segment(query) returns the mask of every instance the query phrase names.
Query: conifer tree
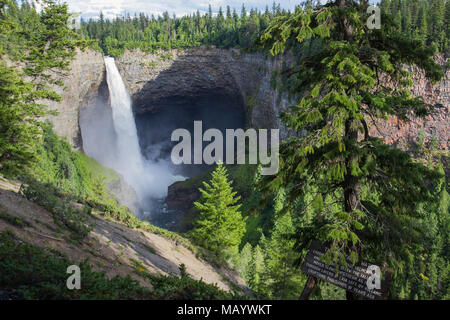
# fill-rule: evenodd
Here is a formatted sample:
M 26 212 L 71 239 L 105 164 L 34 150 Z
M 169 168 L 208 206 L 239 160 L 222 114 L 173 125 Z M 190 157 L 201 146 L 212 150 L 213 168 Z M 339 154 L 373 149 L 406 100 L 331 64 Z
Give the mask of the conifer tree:
M 446 31 L 445 44 L 444 49 L 448 51 L 450 51 L 450 0 L 447 0 L 445 6 L 444 23 L 444 27 Z
M 275 3 L 271 10 L 259 11 L 252 8 L 249 15 L 244 5 L 241 9 L 241 16 L 236 12 L 236 8 L 227 7 L 226 13 L 218 8 L 218 15 L 213 14 L 214 8 L 209 6 L 207 12 L 201 16 L 200 11 L 193 15 L 169 18 L 169 13 L 164 13 L 162 17 L 147 17 L 142 14 L 132 19 L 118 17 L 111 21 L 107 19 L 100 12 L 100 19 L 87 21 L 82 24 L 83 35 L 91 39 L 97 39 L 101 48 L 109 55 L 120 56 L 126 48 L 131 49 L 139 48 L 142 50 L 151 52 L 162 49 L 181 48 L 196 46 L 200 44 L 213 45 L 223 48 L 238 47 L 245 49 L 255 49 L 255 40 L 261 36 L 271 20 L 278 15 L 286 15 L 290 14 Z M 432 40 L 433 29 L 427 25 L 434 25 L 430 7 L 431 0 L 404 0 L 400 1 L 384 0 L 380 4 L 382 11 L 396 15 L 399 23 L 398 30 L 408 36 L 412 34 L 429 44 L 434 41 L 442 52 L 445 48 L 445 43 L 450 39 L 442 26 L 437 40 Z M 445 0 L 437 0 L 439 6 L 444 7 Z M 314 1 L 306 1 L 306 4 L 311 5 Z M 419 17 L 419 8 L 423 8 Z M 224 19 L 226 27 L 223 27 Z M 169 22 L 171 32 L 169 32 Z
M 299 132 L 298 137 L 292 137 L 280 147 L 280 169 L 278 175 L 267 177 L 263 182 L 262 191 L 269 195 L 285 185 L 287 196 L 284 211 L 293 210 L 297 199 L 304 194 L 304 186 L 312 186 L 317 189 L 316 199 L 325 197 L 334 199 L 341 206 L 337 211 L 326 205 L 315 217 L 311 225 L 300 230 L 297 235 L 299 247 L 306 247 L 313 238 L 325 242 L 330 248 L 325 257 L 326 261 L 346 265 L 347 254 L 355 264 L 360 254 L 374 262 L 385 263 L 396 270 L 404 264 L 405 256 L 418 252 L 422 235 L 418 221 L 423 216 L 417 208 L 418 204 L 430 197 L 428 185 L 439 175 L 412 159 L 407 153 L 384 144 L 382 140 L 371 136 L 368 121 L 394 116 L 406 122 L 413 116 L 423 116 L 429 114 L 433 107 L 424 103 L 422 99 L 412 96 L 409 90 L 411 81 L 405 65 L 416 65 L 434 82 L 442 78 L 442 70 L 433 60 L 434 51 L 418 41 L 407 39 L 397 32 L 397 27 L 391 15 L 383 14 L 381 18 L 381 30 L 367 28 L 367 1 L 336 0 L 314 7 L 298 8 L 292 15 L 277 17 L 261 39 L 263 43 L 270 46 L 272 55 L 282 54 L 295 42 L 302 43 L 311 38 L 322 38 L 322 49 L 310 56 L 303 58 L 285 73 L 297 83 L 296 92 L 301 95 L 300 102 L 281 115 L 282 121 L 290 128 Z M 366 186 L 379 195 L 379 199 L 361 199 L 361 186 Z
M 426 10 L 423 3 L 419 11 L 418 19 L 417 24 L 417 36 L 419 40 L 425 41 L 427 40 L 428 28 L 427 18 L 426 14 Z
M 28 47 L 30 51 L 26 58 L 27 64 L 25 71 L 28 75 L 35 77 L 43 78 L 44 80 L 49 81 L 51 76 L 45 72 L 52 71 L 68 70 L 69 65 L 75 54 L 75 48 L 85 46 L 85 42 L 79 39 L 79 35 L 69 28 L 67 23 L 71 15 L 69 11 L 67 3 L 59 4 L 53 0 L 43 0 L 44 7 L 40 15 L 40 22 L 38 26 L 38 30 L 36 30 L 28 36 Z
M 233 190 L 231 186 L 232 182 L 228 180 L 228 175 L 226 167 L 219 163 L 212 175 L 209 183 L 203 182 L 204 188 L 200 188 L 201 198 L 199 202 L 194 202 L 194 206 L 200 211 L 200 216 L 193 231 L 192 235 L 195 240 L 206 248 L 217 254 L 217 256 L 228 255 L 239 245 L 245 232 L 245 222 L 239 210 L 241 205 L 237 204 L 240 198 Z
M 13 67 L 6 66 L 4 62 L 0 61 L 0 171 L 8 175 L 16 175 L 22 173 L 23 169 L 34 159 L 35 155 L 33 146 L 39 140 L 42 127 L 38 119 L 50 113 L 42 103 L 43 99 L 59 100 L 60 96 L 53 91 L 49 84 L 61 84 L 46 73 L 51 69 L 54 73 L 68 68 L 71 59 L 74 55 L 74 49 L 83 43 L 72 30 L 68 29 L 67 22 L 70 15 L 66 4 L 59 4 L 53 1 L 46 0 L 44 10 L 39 14 L 33 9 L 24 7 L 24 21 L 20 21 L 21 17 L 18 9 L 15 3 L 11 1 L 3 2 L 0 8 L 0 35 L 2 39 L 0 50 L 1 55 L 8 55 L 9 59 L 15 61 L 19 60 L 23 65 L 23 73 Z M 29 76 L 34 81 L 28 82 L 23 80 L 25 75 Z M 21 48 L 22 53 L 17 55 L 16 48 Z
M 242 4 L 241 13 L 241 18 L 243 19 L 247 18 L 247 13 L 246 8 L 244 4 Z
M 250 266 L 252 258 L 252 253 L 253 249 L 251 244 L 248 241 L 243 247 L 238 256 L 236 260 L 235 267 L 247 284 L 249 283 L 250 275 L 251 269 L 250 271 Z
M 33 97 L 33 85 L 24 81 L 20 78 L 18 72 L 13 68 L 7 67 L 2 60 L 0 63 L 0 171 L 6 175 L 10 176 L 14 176 L 18 174 L 34 159 L 33 146 L 35 141 L 40 136 L 39 124 L 36 119 L 46 114 L 40 105 L 34 102 Z
M 411 256 L 404 268 L 406 272 L 401 273 L 399 281 L 394 282 L 394 286 L 393 290 L 398 291 L 398 295 L 402 298 L 407 299 L 449 299 L 450 259 L 448 253 L 448 247 L 449 241 L 448 237 L 450 233 L 449 207 L 447 185 L 442 164 L 438 164 L 438 169 L 442 176 L 435 185 L 430 186 L 432 197 L 429 201 L 422 203 L 418 206 L 418 210 L 422 213 L 423 218 L 419 221 L 425 231 L 422 242 L 422 250 L 416 256 Z
M 295 226 L 292 218 L 289 212 L 283 215 L 279 215 L 284 206 L 285 200 L 285 192 L 282 187 L 275 198 L 274 213 L 276 218 L 270 238 L 262 241 L 261 245 L 264 250 L 266 258 L 265 263 L 265 271 L 262 276 L 263 280 L 263 290 L 264 294 L 273 299 L 289 299 L 296 298 L 300 295 L 302 277 L 299 270 L 295 265 L 298 255 L 295 249 L 295 240 L 293 237 L 295 234 Z
M 265 271 L 265 258 L 266 254 L 258 244 L 253 249 L 252 254 L 252 258 L 249 267 L 248 280 L 247 284 L 256 292 L 260 292 L 263 285 L 263 280 L 262 276 Z

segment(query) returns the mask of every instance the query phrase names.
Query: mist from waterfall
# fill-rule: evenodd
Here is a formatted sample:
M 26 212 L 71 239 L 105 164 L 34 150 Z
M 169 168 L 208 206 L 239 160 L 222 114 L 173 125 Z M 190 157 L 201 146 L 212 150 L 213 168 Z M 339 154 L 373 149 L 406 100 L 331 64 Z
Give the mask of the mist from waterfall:
M 86 153 L 104 165 L 110 167 L 122 175 L 125 180 L 136 192 L 143 211 L 149 211 L 159 210 L 160 206 L 155 204 L 167 195 L 167 187 L 174 182 L 183 178 L 173 175 L 170 168 L 171 164 L 164 160 L 147 159 L 143 155 L 140 148 L 132 106 L 132 102 L 122 78 L 112 57 L 104 57 L 106 69 L 106 78 L 109 94 L 109 105 L 104 101 L 99 102 L 83 115 L 81 126 L 83 138 L 83 148 Z

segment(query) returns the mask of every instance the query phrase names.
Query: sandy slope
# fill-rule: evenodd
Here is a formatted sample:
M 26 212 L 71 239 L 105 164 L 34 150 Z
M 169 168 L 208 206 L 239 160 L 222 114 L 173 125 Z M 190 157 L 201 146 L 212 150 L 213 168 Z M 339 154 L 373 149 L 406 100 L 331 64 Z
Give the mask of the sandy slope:
M 217 284 L 221 289 L 231 290 L 230 281 L 245 288 L 243 280 L 233 271 L 223 269 L 219 270 L 210 264 L 197 258 L 195 254 L 182 245 L 162 236 L 139 230 L 135 230 L 96 215 L 92 217 L 89 223 L 93 226 L 93 230 L 80 247 L 67 240 L 70 234 L 67 230 L 59 228 L 48 211 L 36 204 L 27 200 L 17 193 L 19 185 L 0 179 L 0 210 L 5 210 L 9 215 L 22 218 L 31 225 L 26 227 L 18 227 L 0 219 L 0 232 L 11 230 L 20 238 L 41 247 L 51 248 L 65 254 L 72 260 L 78 262 L 88 259 L 96 270 L 105 270 L 109 276 L 122 275 L 128 274 L 146 286 L 152 287 L 145 279 L 135 273 L 136 268 L 144 268 L 152 274 L 179 275 L 179 265 L 184 262 L 187 272 L 195 279 L 203 279 L 206 283 Z M 222 275 L 226 275 L 226 281 Z

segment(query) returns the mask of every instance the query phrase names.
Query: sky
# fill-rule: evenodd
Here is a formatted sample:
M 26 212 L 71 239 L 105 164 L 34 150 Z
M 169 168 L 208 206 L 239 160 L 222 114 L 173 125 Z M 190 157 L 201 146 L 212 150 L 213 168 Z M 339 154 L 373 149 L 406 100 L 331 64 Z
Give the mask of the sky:
M 70 10 L 76 12 L 82 12 L 82 18 L 97 17 L 100 10 L 107 18 L 113 18 L 126 12 L 133 14 L 136 12 L 143 12 L 150 15 L 153 14 L 157 15 L 162 13 L 167 10 L 171 16 L 174 12 L 178 16 L 194 13 L 198 10 L 202 13 L 207 12 L 210 3 L 213 10 L 216 13 L 221 5 L 224 10 L 228 4 L 231 8 L 235 8 L 239 13 L 244 2 L 248 12 L 252 8 L 256 8 L 264 10 L 267 4 L 271 9 L 273 0 L 181 0 L 67 0 Z M 288 9 L 292 9 L 301 1 L 297 0 L 278 0 L 282 8 Z
M 69 5 L 71 12 L 82 12 L 82 19 L 97 18 L 101 10 L 107 19 L 122 15 L 127 12 L 132 15 L 137 12 L 142 12 L 147 14 L 161 15 L 164 11 L 168 11 L 170 15 L 174 14 L 180 16 L 193 13 L 198 10 L 202 13 L 207 12 L 209 4 L 211 4 L 213 12 L 217 12 L 221 5 L 224 11 L 227 5 L 236 9 L 239 14 L 243 3 L 244 3 L 248 11 L 253 8 L 264 10 L 267 4 L 271 8 L 274 0 L 65 0 Z M 295 6 L 303 0 L 276 0 L 281 6 L 281 8 L 293 10 Z M 373 0 L 370 2 L 377 2 L 380 0 Z M 35 2 L 37 0 L 28 0 Z

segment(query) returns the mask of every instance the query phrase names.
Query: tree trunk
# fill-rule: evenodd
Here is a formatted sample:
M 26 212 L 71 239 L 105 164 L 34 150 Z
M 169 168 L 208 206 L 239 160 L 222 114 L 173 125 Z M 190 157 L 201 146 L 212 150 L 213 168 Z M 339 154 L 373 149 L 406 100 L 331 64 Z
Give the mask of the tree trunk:
M 356 155 L 352 155 L 346 158 L 346 170 L 347 172 L 344 179 L 344 207 L 346 212 L 353 216 L 355 210 L 360 208 L 360 188 L 359 179 L 351 174 L 351 163 L 358 160 L 358 157 Z M 351 142 L 356 143 L 358 138 L 358 122 L 353 119 L 349 119 L 346 124 L 345 137 Z M 356 295 L 351 292 L 346 291 L 346 300 L 355 300 L 357 299 Z M 358 252 L 359 254 L 359 248 L 354 248 Z
M 344 179 L 344 205 L 345 211 L 352 215 L 355 209 L 359 209 L 359 204 L 360 188 L 359 181 L 358 177 L 353 176 L 351 172 L 351 168 L 352 162 L 358 162 L 358 155 L 352 154 L 345 159 L 346 173 Z M 356 144 L 358 139 L 358 122 L 353 119 L 348 119 L 346 123 L 345 133 L 345 137 L 349 142 L 349 146 L 347 146 L 347 151 L 349 151 L 352 144 Z
M 355 210 L 360 208 L 360 186 L 359 179 L 351 174 L 351 163 L 354 161 L 358 161 L 357 155 L 349 155 L 346 160 L 346 170 L 347 172 L 344 178 L 344 207 L 346 212 L 353 216 Z M 358 137 L 358 122 L 353 119 L 348 119 L 346 123 L 345 134 L 346 139 L 351 142 L 356 144 Z M 356 295 L 351 292 L 346 291 L 346 300 L 356 300 Z M 358 252 L 359 254 L 359 248 L 354 248 Z
M 346 174 L 344 178 L 344 205 L 345 211 L 351 215 L 354 215 L 354 210 L 359 209 L 360 203 L 360 188 L 359 179 L 351 174 L 351 165 L 353 161 L 358 161 L 357 155 L 352 154 L 345 159 L 346 170 Z M 346 151 L 350 150 L 351 145 L 356 144 L 358 137 L 358 121 L 352 118 L 346 120 L 345 129 L 345 138 L 349 142 L 349 146 Z M 345 17 L 342 22 L 341 21 L 344 33 L 344 39 L 350 43 L 354 42 L 353 41 L 354 30 Z M 346 300 L 356 300 L 356 295 L 346 290 Z M 340 7 L 346 7 L 346 0 L 338 0 L 337 3 Z
M 308 300 L 310 295 L 316 284 L 316 280 L 315 277 L 311 276 L 308 276 L 308 278 L 304 288 L 301 294 L 300 299 L 301 300 Z
M 346 291 L 346 300 L 358 300 L 358 299 L 357 295 L 349 291 Z

